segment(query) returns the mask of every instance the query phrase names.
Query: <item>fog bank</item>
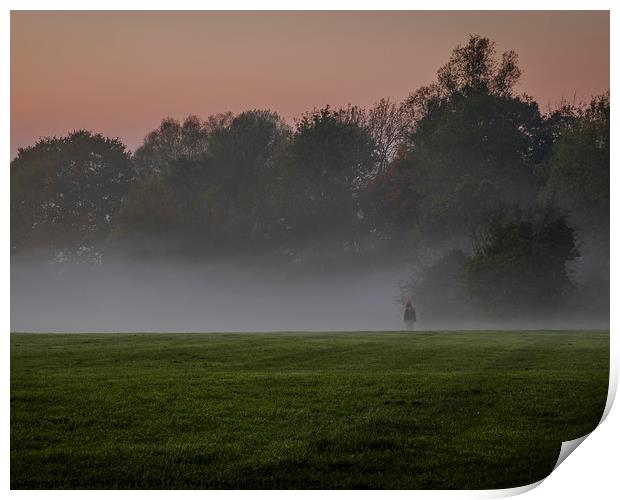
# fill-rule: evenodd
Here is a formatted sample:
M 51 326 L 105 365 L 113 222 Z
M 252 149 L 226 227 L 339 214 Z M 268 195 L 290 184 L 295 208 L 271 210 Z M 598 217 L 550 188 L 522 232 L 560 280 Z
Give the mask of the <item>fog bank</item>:
M 229 259 L 203 263 L 192 261 L 146 260 L 107 262 L 101 265 L 83 264 L 48 264 L 28 257 L 12 261 L 11 278 L 11 330 L 23 332 L 225 332 L 403 330 L 399 283 L 410 275 L 405 265 L 368 270 L 344 267 L 319 273 L 257 260 Z M 463 317 L 450 310 L 450 303 L 438 303 L 432 316 L 418 306 L 416 330 L 469 329 L 608 328 L 608 317 L 569 310 L 545 318 L 525 317 L 509 321 L 492 320 L 476 314 Z
M 46 332 L 216 332 L 296 330 L 352 330 L 401 329 L 400 310 L 394 299 L 401 274 L 396 270 L 379 271 L 360 274 L 347 272 L 328 276 L 300 275 L 232 260 L 205 265 L 150 261 L 146 262 L 107 263 L 99 266 L 86 265 L 76 266 L 41 264 L 30 262 L 14 263 L 11 274 L 12 295 L 11 312 L 11 331 Z

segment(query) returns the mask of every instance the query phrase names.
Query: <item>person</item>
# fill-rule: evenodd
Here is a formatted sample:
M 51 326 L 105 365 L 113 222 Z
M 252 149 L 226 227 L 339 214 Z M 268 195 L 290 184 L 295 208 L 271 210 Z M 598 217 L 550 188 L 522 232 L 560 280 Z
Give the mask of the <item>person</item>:
M 415 325 L 416 319 L 416 313 L 414 308 L 410 299 L 407 299 L 405 306 L 404 315 L 404 320 L 407 330 L 413 330 Z

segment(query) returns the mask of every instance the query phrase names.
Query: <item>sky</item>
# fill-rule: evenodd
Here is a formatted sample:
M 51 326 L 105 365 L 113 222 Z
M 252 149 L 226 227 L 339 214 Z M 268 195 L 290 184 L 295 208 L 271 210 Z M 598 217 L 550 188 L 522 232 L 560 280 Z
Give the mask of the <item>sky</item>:
M 181 119 L 192 113 L 204 118 L 213 113 L 261 108 L 275 110 L 292 124 L 306 111 L 328 104 L 335 106 L 354 104 L 366 107 L 385 96 L 399 101 L 421 86 L 431 82 L 456 45 L 465 43 L 470 33 L 490 37 L 497 45 L 498 53 L 512 49 L 518 53 L 523 75 L 517 90 L 535 97 L 544 111 L 563 99 L 585 101 L 609 88 L 609 13 L 604 11 L 478 11 L 332 12 L 46 11 L 12 11 L 11 16 L 11 154 L 14 158 L 18 148 L 34 144 L 41 136 L 62 136 L 75 129 L 87 129 L 120 139 L 132 150 L 140 145 L 145 135 L 168 116 Z

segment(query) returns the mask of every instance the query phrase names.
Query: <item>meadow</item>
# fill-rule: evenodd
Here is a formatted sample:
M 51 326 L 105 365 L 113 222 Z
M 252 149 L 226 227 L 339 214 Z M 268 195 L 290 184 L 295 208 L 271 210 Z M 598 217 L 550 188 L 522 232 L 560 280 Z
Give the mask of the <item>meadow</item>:
M 236 488 L 403 488 L 482 489 L 520 486 L 540 480 L 553 471 L 562 441 L 572 440 L 593 430 L 601 417 L 607 397 L 609 362 L 609 331 L 472 331 L 464 332 L 369 332 L 226 334 L 11 334 L 11 488 Z

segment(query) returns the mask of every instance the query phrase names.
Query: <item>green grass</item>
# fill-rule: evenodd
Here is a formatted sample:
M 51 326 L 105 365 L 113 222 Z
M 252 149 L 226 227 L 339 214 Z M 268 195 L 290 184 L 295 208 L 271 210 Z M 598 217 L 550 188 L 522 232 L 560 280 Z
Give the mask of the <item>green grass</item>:
M 395 332 L 307 334 L 195 334 L 11 335 L 11 488 L 503 488 L 528 484 L 547 476 L 556 462 L 562 440 L 572 440 L 593 430 L 601 417 L 607 396 L 610 334 L 606 331 L 495 332 Z

